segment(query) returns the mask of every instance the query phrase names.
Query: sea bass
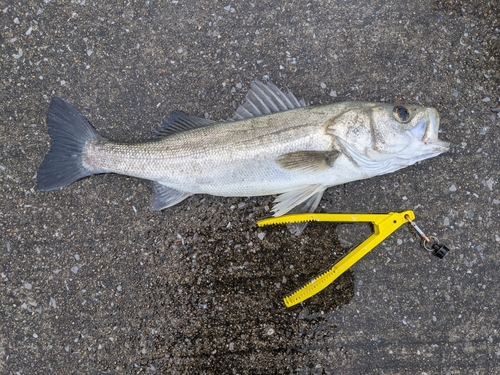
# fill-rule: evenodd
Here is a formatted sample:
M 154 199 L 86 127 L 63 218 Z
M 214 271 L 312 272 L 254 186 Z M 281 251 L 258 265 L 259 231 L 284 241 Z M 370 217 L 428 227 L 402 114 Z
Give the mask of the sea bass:
M 348 102 L 310 107 L 302 100 L 298 100 L 290 91 L 282 92 L 273 83 L 254 80 L 243 102 L 232 119 L 217 121 L 191 116 L 179 111 L 174 111 L 160 123 L 153 140 L 133 143 L 115 142 L 102 137 L 74 107 L 60 98 L 53 98 L 47 116 L 47 124 L 52 147 L 40 166 L 37 175 L 38 189 L 45 191 L 60 188 L 84 177 L 101 173 L 116 173 L 151 180 L 153 184 L 151 209 L 159 210 L 175 205 L 194 194 L 207 194 L 227 197 L 277 195 L 273 209 L 275 217 L 290 212 L 313 212 L 317 207 L 325 190 L 329 187 L 392 172 L 447 151 L 450 145 L 438 139 L 439 115 L 436 109 L 409 105 L 395 105 L 382 103 Z

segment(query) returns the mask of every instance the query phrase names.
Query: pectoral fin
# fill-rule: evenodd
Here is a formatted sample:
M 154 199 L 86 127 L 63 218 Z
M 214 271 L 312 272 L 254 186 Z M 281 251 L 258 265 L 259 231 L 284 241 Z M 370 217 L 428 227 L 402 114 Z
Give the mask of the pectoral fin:
M 289 170 L 304 172 L 312 172 L 319 171 L 331 168 L 337 158 L 341 153 L 337 151 L 298 151 L 279 156 L 275 161 L 283 168 Z
M 281 216 L 293 210 L 296 212 L 311 212 L 315 210 L 321 198 L 326 187 L 322 185 L 308 185 L 299 189 L 284 193 L 280 195 L 276 198 L 274 208 L 273 206 L 274 216 Z M 299 211 L 295 211 L 296 208 Z

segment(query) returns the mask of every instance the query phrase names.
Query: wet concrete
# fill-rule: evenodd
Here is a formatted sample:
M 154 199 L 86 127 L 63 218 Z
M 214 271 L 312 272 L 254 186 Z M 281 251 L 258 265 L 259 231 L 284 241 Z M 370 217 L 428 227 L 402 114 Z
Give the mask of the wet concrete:
M 499 316 L 499 173 L 500 25 L 496 1 L 345 2 L 251 2 L 234 4 L 215 2 L 55 2 L 4 2 L 1 15 L 0 168 L 0 244 L 1 296 L 0 372 L 8 374 L 61 373 L 166 373 L 245 374 L 250 373 L 349 374 L 481 374 L 498 372 L 500 355 Z M 383 212 L 415 209 L 418 224 L 448 245 L 451 254 L 440 261 L 419 248 L 417 239 L 404 226 L 327 289 L 301 305 L 286 310 L 281 298 L 333 263 L 352 246 L 362 228 L 311 224 L 300 237 L 291 237 L 284 227 L 257 228 L 256 220 L 269 216 L 273 197 L 250 198 L 192 197 L 179 205 L 158 213 L 149 211 L 149 185 L 145 181 L 113 175 L 92 176 L 56 192 L 38 192 L 35 186 L 36 171 L 50 145 L 44 118 L 51 98 L 58 95 L 75 104 L 103 135 L 122 140 L 147 139 L 158 122 L 173 109 L 214 119 L 230 117 L 244 96 L 251 79 L 266 76 L 314 105 L 354 99 L 432 105 L 442 114 L 441 137 L 454 145 L 450 152 L 393 174 L 329 189 L 319 206 L 322 212 Z

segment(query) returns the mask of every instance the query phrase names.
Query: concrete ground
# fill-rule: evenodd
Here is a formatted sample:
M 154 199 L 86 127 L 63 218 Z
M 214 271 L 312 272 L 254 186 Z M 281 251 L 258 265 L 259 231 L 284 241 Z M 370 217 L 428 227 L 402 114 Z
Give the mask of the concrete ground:
M 294 1 L 219 2 L 215 1 L 6 1 L 0 11 L 0 198 L 0 374 L 130 374 L 153 373 L 184 374 L 500 374 L 499 190 L 500 80 L 500 26 L 497 1 Z M 163 117 L 174 109 L 214 119 L 231 117 L 252 79 L 265 76 L 313 104 L 358 100 L 410 103 L 436 107 L 442 116 L 441 137 L 454 145 L 448 153 L 389 175 L 329 189 L 318 208 L 324 212 L 384 212 L 414 209 L 420 226 L 441 239 L 452 250 L 443 260 L 427 254 L 404 226 L 323 292 L 294 308 L 284 308 L 282 298 L 333 263 L 353 242 L 359 228 L 322 224 L 310 225 L 300 237 L 293 237 L 282 227 L 256 228 L 256 220 L 269 216 L 273 197 L 241 198 L 194 196 L 179 205 L 161 212 L 149 212 L 149 183 L 116 175 L 93 176 L 51 193 L 36 191 L 36 171 L 49 147 L 45 118 L 51 97 L 60 96 L 77 106 L 102 135 L 121 140 L 147 139 Z

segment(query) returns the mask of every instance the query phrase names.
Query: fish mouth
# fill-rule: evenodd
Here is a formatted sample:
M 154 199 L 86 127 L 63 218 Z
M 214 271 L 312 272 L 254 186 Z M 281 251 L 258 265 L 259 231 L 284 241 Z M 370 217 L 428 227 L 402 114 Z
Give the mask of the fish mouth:
M 415 141 L 410 144 L 412 145 L 398 155 L 404 165 L 411 165 L 419 161 L 436 156 L 449 150 L 450 144 L 447 142 L 439 140 L 439 128 L 440 118 L 436 109 L 432 108 L 427 108 L 424 114 L 420 120 L 409 132 L 412 137 Z
M 440 118 L 439 114 L 435 108 L 427 108 L 425 119 L 426 121 L 426 127 L 425 132 L 422 138 L 422 142 L 427 145 L 430 145 L 436 149 L 439 153 L 447 151 L 450 147 L 450 143 L 443 141 L 439 140 L 439 130 Z
M 434 141 L 438 140 L 438 133 L 440 121 L 440 117 L 438 111 L 433 108 L 427 108 L 426 114 L 427 126 L 423 140 L 424 142 L 429 141 Z

